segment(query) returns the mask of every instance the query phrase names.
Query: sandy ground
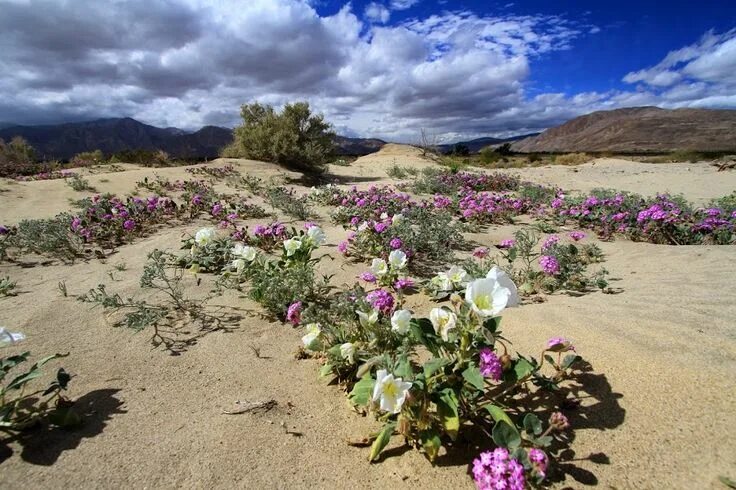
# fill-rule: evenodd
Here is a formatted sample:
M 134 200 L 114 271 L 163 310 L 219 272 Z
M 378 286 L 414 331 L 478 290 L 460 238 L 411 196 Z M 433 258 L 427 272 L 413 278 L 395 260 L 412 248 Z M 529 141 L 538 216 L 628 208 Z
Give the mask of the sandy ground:
M 401 447 L 396 439 L 381 464 L 367 464 L 368 450 L 348 446 L 345 440 L 359 438 L 376 428 L 375 422 L 353 413 L 340 389 L 319 380 L 315 361 L 294 359 L 302 332 L 261 318 L 258 306 L 231 293 L 217 301 L 236 309 L 242 317 L 231 330 L 209 333 L 178 357 L 151 348 L 148 334 L 113 328 L 103 312 L 60 295 L 56 284 L 65 280 L 70 294 L 80 294 L 102 282 L 124 296 L 140 296 L 138 281 L 147 253 L 155 248 L 177 249 L 182 234 L 195 231 L 204 222 L 162 231 L 124 247 L 106 260 L 30 267 L 1 263 L 0 274 L 18 280 L 19 296 L 0 299 L 0 325 L 27 333 L 28 339 L 22 347 L 39 356 L 52 352 L 70 352 L 59 364 L 75 375 L 69 392 L 87 415 L 85 425 L 78 431 L 36 431 L 0 450 L 0 487 L 99 487 L 386 488 L 471 488 L 466 455 L 442 457 L 433 468 L 419 452 Z M 621 241 L 600 243 L 619 294 L 553 295 L 546 303 L 525 305 L 504 313 L 504 331 L 521 352 L 536 352 L 547 338 L 560 334 L 573 339 L 579 351 L 595 368 L 585 379 L 584 407 L 571 419 L 576 431 L 564 469 L 568 478 L 552 486 L 562 488 L 723 488 L 717 481 L 719 474 L 736 478 L 736 446 L 733 442 L 736 413 L 734 406 L 736 363 L 736 247 L 663 246 Z M 599 160 L 582 166 L 509 170 L 527 179 L 582 191 L 602 186 L 649 194 L 669 190 L 701 203 L 736 189 L 736 173 L 719 173 L 705 164 L 646 164 L 612 160 Z M 68 199 L 81 197 L 61 181 L 18 183 L 0 181 L 0 223 L 14 223 L 25 217 L 46 217 L 69 208 Z M 428 165 L 412 149 L 391 145 L 379 153 L 362 158 L 351 166 L 332 169 L 341 185 L 388 182 L 384 169 L 392 165 Z M 100 192 L 130 193 L 136 181 L 156 173 L 171 179 L 190 177 L 182 168 L 153 170 L 127 166 L 125 172 L 93 175 L 88 179 Z M 279 407 L 265 414 L 223 415 L 235 400 L 254 401 L 276 399 Z M 263 163 L 232 159 L 239 171 L 264 176 L 298 177 Z M 326 265 L 338 284 L 351 282 L 363 266 L 337 260 Z M 514 227 L 504 225 L 467 237 L 488 246 L 512 234 Z M 330 253 L 344 236 L 343 229 L 329 225 L 323 215 Z M 410 302 L 416 311 L 429 308 L 427 300 L 415 295 Z M 208 282 L 197 288 L 193 278 L 187 278 L 190 293 L 199 295 Z M 125 263 L 128 269 L 109 274 L 117 263 Z M 260 359 L 249 346 L 260 348 Z M 3 352 L 21 351 L 21 345 Z

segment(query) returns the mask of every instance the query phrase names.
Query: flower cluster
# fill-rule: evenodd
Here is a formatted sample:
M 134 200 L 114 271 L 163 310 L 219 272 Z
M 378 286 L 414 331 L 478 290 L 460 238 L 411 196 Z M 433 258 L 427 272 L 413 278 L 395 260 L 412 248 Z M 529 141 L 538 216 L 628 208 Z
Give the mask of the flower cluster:
M 50 171 L 42 172 L 30 175 L 19 175 L 14 177 L 13 176 L 14 180 L 27 182 L 31 181 L 52 180 L 68 178 L 78 176 L 75 172 L 64 170 L 59 171 L 57 170 Z

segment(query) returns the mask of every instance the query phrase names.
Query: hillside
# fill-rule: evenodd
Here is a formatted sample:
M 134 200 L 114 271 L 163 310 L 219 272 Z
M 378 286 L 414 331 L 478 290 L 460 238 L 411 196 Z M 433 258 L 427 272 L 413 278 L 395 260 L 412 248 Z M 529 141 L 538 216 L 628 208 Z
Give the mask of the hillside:
M 455 143 L 438 145 L 438 148 L 443 152 L 450 152 L 457 145 L 463 145 L 467 147 L 470 153 L 477 153 L 482 149 L 489 146 L 497 146 L 506 143 L 513 142 L 538 135 L 540 133 L 533 133 L 531 134 L 520 135 L 506 138 L 483 137 L 465 141 L 460 141 Z
M 655 107 L 638 107 L 596 112 L 575 118 L 559 126 L 549 129 L 537 136 L 519 141 L 512 145 L 512 150 L 520 152 L 563 152 L 586 151 L 640 152 L 664 152 L 678 150 L 717 151 L 730 151 L 736 149 L 736 110 L 684 109 L 667 110 Z
M 53 159 L 66 160 L 81 152 L 99 149 L 106 155 L 127 150 L 164 150 L 171 156 L 177 158 L 214 158 L 219 156 L 221 149 L 232 141 L 232 129 L 214 126 L 206 126 L 195 132 L 188 132 L 175 127 L 161 128 L 145 124 L 131 118 L 110 118 L 92 121 L 51 125 L 25 126 L 0 123 L 0 139 L 8 141 L 17 136 L 24 138 L 36 149 L 39 158 L 49 160 Z M 349 138 L 337 136 L 337 153 L 344 155 L 365 155 L 379 150 L 386 142 L 376 139 Z

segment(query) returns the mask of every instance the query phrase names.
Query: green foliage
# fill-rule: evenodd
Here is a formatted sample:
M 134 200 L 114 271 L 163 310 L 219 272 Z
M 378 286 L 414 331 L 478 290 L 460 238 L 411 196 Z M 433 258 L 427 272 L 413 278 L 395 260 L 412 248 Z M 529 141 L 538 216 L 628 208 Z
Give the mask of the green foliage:
M 4 278 L 0 278 L 0 296 L 14 296 L 18 293 L 15 291 L 17 283 L 8 276 Z
M 79 193 L 84 191 L 89 192 L 96 192 L 95 188 L 90 185 L 88 181 L 79 175 L 76 174 L 66 178 L 66 184 Z
M 270 187 L 266 189 L 263 196 L 272 208 L 277 209 L 294 218 L 302 220 L 308 219 L 312 214 L 308 196 L 296 196 L 295 192 L 279 185 L 278 187 Z
M 324 171 L 333 151 L 335 135 L 322 115 L 313 115 L 307 102 L 298 102 L 293 104 L 286 104 L 281 113 L 276 112 L 272 106 L 253 103 L 241 106 L 243 124 L 235 129 L 233 143 L 223 151 L 223 156 L 247 158 L 277 163 L 289 168 L 310 173 L 320 173 Z
M 502 155 L 496 151 L 491 147 L 486 147 L 481 149 L 479 153 L 479 158 L 481 163 L 487 165 L 495 163 L 502 159 Z
M 84 167 L 101 164 L 106 162 L 105 157 L 101 150 L 97 149 L 97 150 L 79 153 L 72 158 L 69 164 L 74 167 Z
M 80 421 L 79 416 L 72 411 L 70 402 L 60 394 L 66 390 L 71 377 L 63 368 L 58 369 L 54 378 L 45 389 L 28 389 L 33 385 L 32 381 L 43 376 L 43 366 L 53 360 L 64 357 L 69 354 L 57 354 L 45 357 L 35 363 L 26 371 L 21 374 L 11 374 L 14 370 L 28 361 L 30 356 L 29 351 L 18 355 L 0 358 L 0 382 L 4 382 L 7 376 L 11 376 L 9 382 L 0 386 L 0 432 L 11 432 L 23 430 L 41 422 L 63 427 L 77 425 Z
M 23 253 L 32 253 L 57 258 L 65 262 L 72 262 L 77 258 L 85 255 L 84 245 L 80 237 L 74 234 L 70 228 L 72 218 L 70 214 L 62 213 L 53 218 L 41 219 L 23 220 L 6 235 L 0 246 L 5 252 L 0 251 L 0 257 L 9 250 L 15 249 Z

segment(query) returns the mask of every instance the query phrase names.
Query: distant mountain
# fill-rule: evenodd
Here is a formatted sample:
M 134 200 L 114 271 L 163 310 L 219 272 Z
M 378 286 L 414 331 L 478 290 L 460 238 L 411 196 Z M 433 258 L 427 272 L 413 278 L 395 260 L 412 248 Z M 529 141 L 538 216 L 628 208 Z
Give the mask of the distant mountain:
M 0 121 L 0 129 L 16 126 L 18 124 L 8 122 L 4 122 Z
M 378 139 L 352 138 L 340 136 L 338 135 L 335 139 L 335 143 L 337 148 L 336 152 L 341 155 L 358 156 L 362 156 L 379 151 L 386 143 L 385 141 Z
M 34 126 L 13 125 L 3 128 L 0 122 L 0 139 L 8 141 L 17 136 L 23 137 L 37 150 L 39 158 L 68 160 L 78 153 L 100 149 L 104 154 L 111 154 L 127 150 L 162 150 L 176 158 L 214 158 L 219 156 L 220 150 L 231 142 L 233 137 L 231 129 L 214 126 L 206 126 L 195 132 L 187 132 L 178 128 L 160 128 L 142 123 L 132 118 L 111 118 L 85 122 Z M 384 145 L 384 141 L 373 139 L 347 138 L 338 136 L 337 141 L 338 153 L 346 155 L 363 155 L 377 151 Z
M 447 152 L 451 151 L 455 145 L 465 145 L 468 149 L 470 153 L 476 153 L 488 146 L 497 146 L 508 142 L 512 142 L 529 137 L 538 135 L 540 133 L 533 133 L 529 134 L 519 135 L 507 138 L 503 138 L 483 137 L 467 141 L 463 141 L 451 144 L 437 145 L 441 152 Z
M 667 152 L 677 150 L 716 151 L 736 151 L 736 110 L 686 109 L 667 110 L 655 107 L 636 107 L 596 112 L 575 118 L 559 126 L 549 129 L 537 136 L 519 141 L 512 145 L 512 150 L 520 152 L 574 152 L 597 151 L 626 152 Z

